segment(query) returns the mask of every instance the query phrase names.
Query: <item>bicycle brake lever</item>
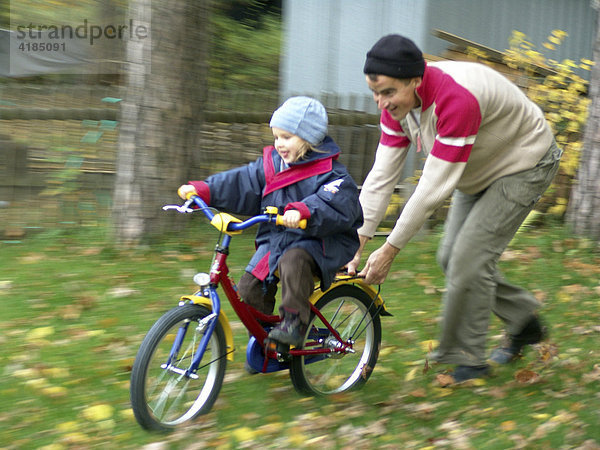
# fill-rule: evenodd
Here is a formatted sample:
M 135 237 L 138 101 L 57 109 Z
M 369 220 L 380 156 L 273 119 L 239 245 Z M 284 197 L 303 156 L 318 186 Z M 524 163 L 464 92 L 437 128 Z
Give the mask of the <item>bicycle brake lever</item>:
M 189 207 L 190 202 L 187 202 L 182 205 L 166 205 L 161 208 L 164 210 L 172 210 L 172 209 L 176 210 L 181 213 L 190 213 L 194 212 L 194 209 L 190 208 Z

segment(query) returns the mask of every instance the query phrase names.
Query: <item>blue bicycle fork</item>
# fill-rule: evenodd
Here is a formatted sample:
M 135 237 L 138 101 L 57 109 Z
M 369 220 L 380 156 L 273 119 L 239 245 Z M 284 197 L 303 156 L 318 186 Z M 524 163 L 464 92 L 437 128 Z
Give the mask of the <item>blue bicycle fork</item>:
M 209 289 L 212 306 L 212 313 L 199 322 L 199 326 L 205 326 L 207 327 L 202 337 L 191 364 L 186 371 L 172 366 L 173 360 L 179 352 L 185 336 L 188 331 L 189 326 L 189 322 L 181 326 L 178 331 L 167 362 L 161 367 L 170 371 L 183 375 L 188 378 L 199 378 L 195 373 L 203 357 L 213 332 L 216 326 L 220 312 L 220 300 L 215 288 Z M 204 320 L 208 322 L 207 326 Z

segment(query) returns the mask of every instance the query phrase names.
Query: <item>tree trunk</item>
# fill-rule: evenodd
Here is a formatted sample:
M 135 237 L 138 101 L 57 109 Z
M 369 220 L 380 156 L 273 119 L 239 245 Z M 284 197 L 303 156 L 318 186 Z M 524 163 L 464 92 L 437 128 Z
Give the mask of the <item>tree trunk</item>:
M 196 148 L 205 103 L 207 79 L 208 19 L 210 0 L 172 0 L 165 2 L 146 0 L 132 0 L 129 14 L 135 27 L 145 27 L 148 37 L 144 38 L 144 28 L 138 28 L 127 44 L 127 88 L 121 111 L 120 130 L 112 215 L 114 236 L 118 245 L 135 245 L 145 239 L 162 233 L 172 227 L 175 216 L 161 211 L 162 204 L 177 202 L 176 188 L 189 180 L 188 165 L 193 151 L 201 151 Z
M 574 232 L 578 235 L 600 240 L 600 110 L 600 26 L 598 26 L 599 16 L 599 2 L 595 0 L 593 4 L 596 12 L 596 35 L 593 52 L 595 64 L 592 69 L 589 94 L 591 99 L 590 111 L 584 135 L 584 143 L 575 182 L 570 197 L 567 214 L 567 221 Z

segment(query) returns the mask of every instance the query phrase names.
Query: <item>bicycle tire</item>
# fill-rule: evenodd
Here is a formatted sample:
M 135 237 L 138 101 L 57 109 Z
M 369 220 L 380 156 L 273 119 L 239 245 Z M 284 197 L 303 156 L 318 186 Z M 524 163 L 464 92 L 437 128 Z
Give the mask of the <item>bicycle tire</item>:
M 222 325 L 218 321 L 197 371 L 198 379 L 191 378 L 160 366 L 167 362 L 177 332 L 183 324 L 186 330 L 180 350 L 171 365 L 185 370 L 189 367 L 203 332 L 198 330 L 198 322 L 212 313 L 209 309 L 199 305 L 187 304 L 172 309 L 163 315 L 150 329 L 140 346 L 132 368 L 130 391 L 131 403 L 135 418 L 144 429 L 156 431 L 171 431 L 179 425 L 209 411 L 216 400 L 222 386 L 226 367 L 226 342 Z
M 316 302 L 315 306 L 338 332 L 343 340 L 350 339 L 353 334 L 355 342 L 352 347 L 356 353 L 332 353 L 317 357 L 307 355 L 293 356 L 290 365 L 290 378 L 296 390 L 304 395 L 322 396 L 346 391 L 362 387 L 371 375 L 377 361 L 381 339 L 381 324 L 377 308 L 368 294 L 356 286 L 344 285 L 335 288 L 326 293 Z M 319 346 L 310 348 L 329 347 L 335 346 L 336 342 L 317 316 L 312 312 L 303 347 L 309 342 L 320 341 Z

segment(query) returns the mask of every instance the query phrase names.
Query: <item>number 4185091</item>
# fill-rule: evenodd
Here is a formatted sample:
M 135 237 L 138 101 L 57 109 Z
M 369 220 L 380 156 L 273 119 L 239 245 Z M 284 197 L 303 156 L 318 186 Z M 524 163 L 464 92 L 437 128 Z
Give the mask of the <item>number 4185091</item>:
M 66 43 L 50 43 L 22 42 L 18 47 L 19 50 L 29 52 L 34 51 L 32 52 L 41 51 L 66 51 Z

